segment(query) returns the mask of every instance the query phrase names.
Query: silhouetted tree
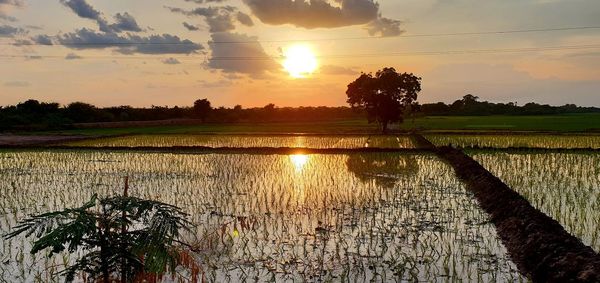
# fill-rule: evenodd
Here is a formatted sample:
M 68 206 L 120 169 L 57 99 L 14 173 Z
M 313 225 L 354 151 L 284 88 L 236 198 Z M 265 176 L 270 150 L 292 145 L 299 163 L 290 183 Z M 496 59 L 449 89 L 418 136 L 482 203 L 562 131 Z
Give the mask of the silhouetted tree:
M 470 103 L 474 103 L 478 101 L 479 99 L 479 97 L 471 94 L 466 94 L 468 95 L 463 96 L 462 101 L 466 104 Z
M 193 111 L 194 109 L 194 115 L 202 120 L 202 122 L 205 122 L 209 115 L 212 110 L 211 102 L 206 99 L 199 99 L 194 102 Z
M 75 102 L 68 105 L 65 110 L 65 116 L 69 119 L 74 122 L 98 122 L 111 121 L 113 117 L 111 113 L 102 111 L 98 109 L 93 105 L 87 103 L 79 102 Z
M 421 89 L 421 79 L 413 74 L 403 73 L 399 73 L 393 68 L 385 68 L 380 70 L 374 75 L 364 73 L 353 82 L 349 84 L 346 93 L 348 97 L 347 102 L 354 108 L 365 109 L 369 123 L 374 122 L 379 124 L 383 133 L 387 132 L 388 123 L 403 122 L 403 115 L 408 106 L 417 100 L 417 95 Z

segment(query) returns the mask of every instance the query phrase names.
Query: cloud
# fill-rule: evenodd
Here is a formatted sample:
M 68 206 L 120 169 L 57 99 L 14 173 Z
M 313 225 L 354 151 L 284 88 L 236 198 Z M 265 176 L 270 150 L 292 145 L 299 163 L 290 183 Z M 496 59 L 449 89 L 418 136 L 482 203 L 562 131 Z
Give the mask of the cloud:
M 118 32 L 123 31 L 127 31 L 138 32 L 142 31 L 134 17 L 129 14 L 126 12 L 122 14 L 118 13 L 114 16 L 116 22 L 110 26 L 112 30 Z
M 53 42 L 51 37 L 47 35 L 38 35 L 31 38 L 36 44 L 45 45 L 53 45 Z
M 5 14 L 1 11 L 0 12 L 0 20 L 3 20 L 9 22 L 16 22 L 17 20 L 16 18 Z
M 242 12 L 238 12 L 237 15 L 237 21 L 246 26 L 253 26 L 254 24 L 250 16 Z
M 319 67 L 319 71 L 321 74 L 338 75 L 355 75 L 359 73 L 359 72 L 350 68 L 334 65 L 324 65 Z
M 227 1 L 225 0 L 184 0 L 187 2 L 192 2 L 197 4 L 210 3 L 221 3 Z
M 310 29 L 317 28 L 333 28 L 346 26 L 366 24 L 378 18 L 379 10 L 379 5 L 372 0 L 333 0 L 336 4 L 335 6 L 324 0 L 312 0 L 308 1 L 300 0 L 242 0 L 251 9 L 252 13 L 264 23 L 274 25 L 292 24 L 296 26 Z
M 26 39 L 15 39 L 15 41 L 13 43 L 14 46 L 27 46 L 32 45 L 32 42 L 30 40 Z
M 99 21 L 98 20 L 102 19 L 101 13 L 94 8 L 84 0 L 60 0 L 61 3 L 67 7 L 68 7 L 80 17 Z
M 218 7 L 201 7 L 189 10 L 173 7 L 165 7 L 172 12 L 182 14 L 190 17 L 199 16 L 204 17 L 211 33 L 231 31 L 235 29 L 235 23 L 238 22 L 249 27 L 253 25 L 252 19 L 248 15 L 238 11 L 236 7 L 230 6 L 222 6 Z
M 24 29 L 7 25 L 0 25 L 0 37 L 12 37 L 18 34 L 22 34 L 27 32 Z
M 76 13 L 79 17 L 89 19 L 96 21 L 99 27 L 100 31 L 107 32 L 121 32 L 123 31 L 138 32 L 142 31 L 134 17 L 126 12 L 122 14 L 118 12 L 114 17 L 115 23 L 111 24 L 103 17 L 102 13 L 97 10 L 84 0 L 60 0 L 61 3 Z
M 175 58 L 171 57 L 166 59 L 165 59 L 161 61 L 162 63 L 170 65 L 180 64 L 180 61 Z
M 183 26 L 190 31 L 196 31 L 200 29 L 200 28 L 194 25 L 190 24 L 186 22 L 183 22 Z
M 70 60 L 81 59 L 84 58 L 74 53 L 68 53 L 65 57 L 66 60 Z
M 23 1 L 21 0 L 0 0 L 0 5 L 8 5 L 17 6 L 19 7 L 23 6 Z
M 7 14 L 6 13 L 10 8 L 9 6 L 19 7 L 19 8 L 24 6 L 23 1 L 21 0 L 0 0 L 0 21 L 11 22 L 16 22 L 19 20 L 18 19 L 14 17 Z
M 74 32 L 63 34 L 58 36 L 58 40 L 61 44 L 73 49 L 95 49 L 116 48 L 115 51 L 124 54 L 133 54 L 137 53 L 146 54 L 188 54 L 195 53 L 205 48 L 201 45 L 186 39 L 182 40 L 177 36 L 167 34 L 144 36 L 140 36 L 129 34 L 123 36 L 115 33 L 107 32 L 97 32 L 84 28 Z
M 404 31 L 400 27 L 402 22 L 397 20 L 390 19 L 382 17 L 378 17 L 377 19 L 370 22 L 364 27 L 368 32 L 368 34 L 372 36 L 385 37 L 391 37 L 401 35 Z
M 30 83 L 25 81 L 8 81 L 10 82 L 5 82 L 3 85 L 7 87 L 26 87 L 30 86 Z
M 211 40 L 208 44 L 211 51 L 211 56 L 208 61 L 207 65 L 211 68 L 221 70 L 226 73 L 240 73 L 247 74 L 254 77 L 259 77 L 265 74 L 265 72 L 275 72 L 281 67 L 276 62 L 267 55 L 263 48 L 257 40 L 257 38 L 243 34 L 224 32 L 211 34 Z M 244 42 L 236 44 L 220 44 L 215 42 Z

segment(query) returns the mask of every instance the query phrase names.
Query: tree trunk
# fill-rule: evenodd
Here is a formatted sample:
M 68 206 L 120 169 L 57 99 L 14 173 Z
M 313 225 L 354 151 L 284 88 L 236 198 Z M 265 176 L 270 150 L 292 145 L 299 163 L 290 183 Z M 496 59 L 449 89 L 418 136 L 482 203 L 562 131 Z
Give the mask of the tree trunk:
M 106 249 L 107 245 L 107 241 L 106 236 L 104 229 L 105 224 L 101 221 L 105 218 L 101 219 L 100 218 L 99 224 L 98 231 L 99 229 L 99 234 L 100 240 L 99 238 L 100 246 L 100 262 L 101 266 L 102 276 L 103 283 L 110 283 L 110 275 L 108 262 L 107 262 L 110 255 L 108 253 Z M 105 215 L 105 213 L 102 214 Z
M 126 221 L 126 212 L 125 207 L 123 207 L 122 216 L 121 239 L 121 257 L 122 255 L 121 264 L 121 281 L 122 283 L 126 283 L 127 281 L 127 261 L 125 255 L 127 251 L 126 250 L 125 236 L 127 232 Z M 123 196 L 124 198 L 128 197 L 128 176 L 126 176 L 125 179 L 125 183 Z
M 383 134 L 387 134 L 388 121 L 382 121 L 381 124 L 382 128 L 382 132 Z

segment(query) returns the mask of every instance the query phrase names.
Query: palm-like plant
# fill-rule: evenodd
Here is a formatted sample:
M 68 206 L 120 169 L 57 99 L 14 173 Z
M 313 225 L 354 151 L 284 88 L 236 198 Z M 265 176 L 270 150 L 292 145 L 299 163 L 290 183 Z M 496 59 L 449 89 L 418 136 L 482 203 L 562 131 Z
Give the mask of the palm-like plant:
M 49 257 L 66 249 L 71 253 L 80 250 L 86 252 L 74 264 L 67 267 L 63 272 L 67 281 L 73 281 L 77 272 L 83 272 L 94 278 L 107 282 L 119 277 L 123 283 L 134 280 L 136 275 L 148 273 L 162 274 L 168 271 L 173 272 L 177 265 L 180 231 L 190 226 L 186 215 L 180 208 L 161 202 L 127 196 L 127 179 L 124 195 L 100 199 L 95 195 L 81 207 L 36 215 L 21 221 L 5 238 L 11 238 L 24 233 L 26 237 L 34 235 L 38 238 L 34 243 L 31 252 L 33 254 L 46 249 L 50 249 Z

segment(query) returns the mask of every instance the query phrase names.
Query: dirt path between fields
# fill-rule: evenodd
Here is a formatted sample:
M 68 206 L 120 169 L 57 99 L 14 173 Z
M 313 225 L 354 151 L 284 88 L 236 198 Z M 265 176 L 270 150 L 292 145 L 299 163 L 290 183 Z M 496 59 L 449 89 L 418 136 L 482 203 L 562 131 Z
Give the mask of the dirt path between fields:
M 453 166 L 458 177 L 466 184 L 468 189 L 473 192 L 480 206 L 490 215 L 491 221 L 495 224 L 497 232 L 519 270 L 535 282 L 600 282 L 600 255 L 590 247 L 584 244 L 577 238 L 568 233 L 558 222 L 535 208 L 524 198 L 509 187 L 474 160 L 460 150 L 449 147 L 436 147 L 423 137 L 416 134 L 412 138 L 423 148 L 434 149 L 437 155 Z
M 70 135 L 66 136 L 56 135 L 20 135 L 0 134 L 0 146 L 24 146 L 45 145 L 78 140 L 90 138 L 90 136 L 74 136 Z

